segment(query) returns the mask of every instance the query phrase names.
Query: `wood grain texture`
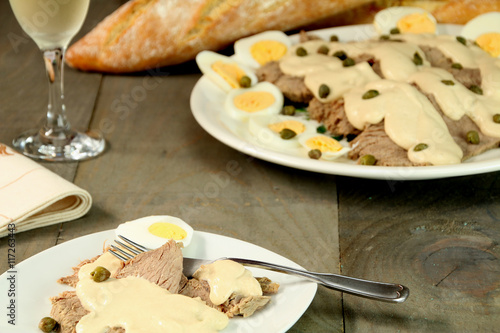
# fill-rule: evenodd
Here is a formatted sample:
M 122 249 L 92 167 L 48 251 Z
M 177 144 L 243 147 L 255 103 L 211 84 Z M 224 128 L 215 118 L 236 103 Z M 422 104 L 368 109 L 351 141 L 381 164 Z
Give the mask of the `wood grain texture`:
M 93 126 L 101 126 L 111 144 L 109 151 L 99 158 L 80 164 L 75 183 L 89 190 L 95 203 L 88 216 L 78 221 L 64 223 L 61 240 L 71 239 L 79 235 L 112 228 L 125 221 L 148 215 L 163 214 L 181 217 L 196 229 L 228 236 L 254 243 L 285 256 L 312 270 L 339 272 L 339 262 L 336 205 L 329 203 L 336 202 L 335 177 L 293 170 L 257 160 L 224 146 L 207 134 L 194 120 L 188 107 L 191 89 L 201 75 L 197 74 L 180 75 L 165 73 L 159 76 L 129 77 L 105 76 L 96 110 Z M 292 332 L 307 332 L 312 327 L 324 329 L 335 327 L 340 330 L 342 326 L 341 305 L 341 294 L 320 288 L 318 298 Z M 310 184 L 322 184 L 315 191 L 311 191 Z M 319 252 L 322 256 L 310 256 Z
M 94 202 L 89 214 L 78 220 L 16 234 L 16 263 L 52 246 L 87 234 L 114 228 L 122 222 L 151 214 L 169 214 L 183 218 L 196 229 L 232 237 L 259 245 L 293 260 L 310 270 L 331 272 L 381 281 L 404 283 L 410 288 L 410 298 L 403 304 L 383 303 L 344 294 L 320 287 L 310 307 L 289 332 L 496 332 L 500 326 L 500 267 L 499 263 L 500 219 L 500 173 L 427 181 L 378 181 L 317 174 L 283 167 L 249 157 L 222 144 L 205 132 L 194 120 L 189 107 L 190 92 L 201 75 L 193 62 L 183 65 L 125 76 L 103 76 L 67 70 L 67 102 L 70 119 L 75 125 L 102 130 L 109 145 L 105 154 L 95 159 L 74 164 L 42 163 L 52 170 L 90 192 Z M 13 136 L 42 118 L 46 102 L 46 84 L 39 52 L 31 41 L 19 45 L 16 52 L 8 33 L 22 34 L 6 2 L 0 2 L 0 85 L 0 142 L 9 143 Z M 82 34 L 125 1 L 121 0 L 93 0 Z M 0 273 L 7 269 L 7 238 L 0 238 Z
M 0 69 L 2 76 L 0 94 L 1 105 L 0 112 L 0 142 L 10 145 L 14 137 L 28 129 L 40 126 L 45 116 L 48 100 L 48 87 L 41 52 L 33 41 L 22 31 L 13 14 L 8 1 L 1 1 L 0 6 L 0 17 L 2 24 L 0 28 Z M 84 74 L 69 68 L 65 68 L 65 101 L 68 118 L 74 127 L 81 130 L 88 130 L 100 84 L 101 74 Z M 39 229 L 34 233 L 22 233 L 16 235 L 17 251 L 16 262 L 19 262 L 58 243 L 60 224 Z M 79 35 L 87 31 L 101 19 L 119 5 L 119 1 L 92 1 L 89 10 L 89 14 Z M 40 162 L 43 166 L 56 173 L 67 180 L 73 181 L 78 165 L 77 163 L 50 163 Z M 0 253 L 6 256 L 7 250 L 6 238 L 2 238 L 0 242 Z M 3 259 L 0 263 L 0 271 L 4 272 L 7 268 L 7 261 Z
M 339 182 L 339 218 L 342 273 L 370 279 L 406 284 L 411 290 L 409 299 L 401 305 L 378 303 L 349 296 L 344 297 L 346 332 L 492 332 L 500 323 L 500 250 L 498 246 L 500 214 L 500 174 L 496 172 L 479 176 L 419 182 L 392 182 L 343 179 Z

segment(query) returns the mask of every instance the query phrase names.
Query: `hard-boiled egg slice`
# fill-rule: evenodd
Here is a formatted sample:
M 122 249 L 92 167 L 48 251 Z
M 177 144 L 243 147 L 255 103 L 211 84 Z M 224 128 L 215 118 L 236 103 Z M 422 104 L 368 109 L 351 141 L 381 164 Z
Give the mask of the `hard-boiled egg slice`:
M 248 120 L 249 117 L 259 115 L 265 115 L 278 114 L 282 109 L 284 100 L 282 92 L 274 85 L 268 82 L 261 82 L 250 88 L 235 89 L 229 92 L 225 101 L 225 110 L 232 118 L 244 121 Z
M 259 81 L 253 71 L 246 66 L 239 63 L 233 59 L 211 51 L 203 51 L 196 55 L 196 61 L 198 66 L 202 72 L 205 75 L 222 89 L 227 92 L 233 89 L 241 88 L 240 81 L 243 76 L 249 77 L 252 85 L 256 84 Z
M 116 235 L 121 235 L 133 241 L 150 249 L 154 249 L 159 247 L 166 243 L 168 240 L 172 239 L 179 243 L 180 241 L 186 248 L 190 243 L 193 235 L 193 231 L 192 227 L 182 220 L 178 218 L 170 216 L 148 216 L 120 224 L 115 231 Z
M 304 135 L 299 138 L 299 141 L 302 146 L 308 150 L 312 150 L 317 149 L 321 151 L 321 159 L 328 160 L 333 160 L 338 158 L 346 154 L 350 149 L 350 148 L 344 146 L 338 141 L 326 135 L 320 134 L 311 134 L 307 135 Z
M 393 29 L 397 28 L 400 33 L 436 33 L 437 25 L 436 19 L 427 11 L 421 8 L 401 6 L 399 7 L 389 7 L 377 13 L 374 19 L 374 25 L 378 33 L 382 35 L 390 34 Z
M 280 31 L 267 31 L 265 32 L 241 39 L 235 42 L 234 47 L 236 58 L 252 68 L 257 68 L 271 61 L 276 61 L 282 58 L 288 51 L 291 46 L 291 42 L 286 34 Z
M 494 57 L 500 57 L 500 12 L 491 12 L 489 13 L 483 14 L 475 18 L 467 23 L 462 30 L 461 35 L 462 36 L 469 40 L 475 41 L 478 46 Z
M 304 133 L 314 133 L 317 127 L 310 121 L 297 117 L 281 115 L 265 115 L 263 116 L 258 116 L 250 117 L 248 123 L 250 132 L 260 145 L 277 149 L 290 149 L 299 148 L 300 144 L 298 140 Z M 282 132 L 285 128 L 289 131 L 293 131 L 294 135 L 292 137 L 288 131 L 288 133 Z

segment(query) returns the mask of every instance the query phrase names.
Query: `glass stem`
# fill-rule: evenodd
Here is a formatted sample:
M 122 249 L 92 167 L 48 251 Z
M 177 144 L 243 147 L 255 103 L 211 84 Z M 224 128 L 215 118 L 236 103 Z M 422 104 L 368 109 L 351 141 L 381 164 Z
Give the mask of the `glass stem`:
M 64 66 L 63 62 L 64 50 L 63 48 L 57 48 L 55 49 L 42 51 L 49 85 L 49 98 L 46 121 L 41 131 L 41 136 L 46 138 L 54 143 L 60 139 L 63 145 L 67 139 L 68 132 L 70 129 L 70 125 L 66 117 L 65 111 L 64 98 L 63 71 Z

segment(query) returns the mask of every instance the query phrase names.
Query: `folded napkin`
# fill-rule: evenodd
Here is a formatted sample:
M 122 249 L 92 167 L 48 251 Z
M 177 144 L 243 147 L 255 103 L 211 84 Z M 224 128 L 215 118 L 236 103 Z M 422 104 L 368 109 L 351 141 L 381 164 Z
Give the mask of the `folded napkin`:
M 89 193 L 73 184 L 28 158 L 18 153 L 0 142 L 0 238 L 8 235 L 8 224 L 15 223 L 15 232 L 20 232 L 57 223 L 76 219 L 87 213 L 91 206 L 92 199 Z

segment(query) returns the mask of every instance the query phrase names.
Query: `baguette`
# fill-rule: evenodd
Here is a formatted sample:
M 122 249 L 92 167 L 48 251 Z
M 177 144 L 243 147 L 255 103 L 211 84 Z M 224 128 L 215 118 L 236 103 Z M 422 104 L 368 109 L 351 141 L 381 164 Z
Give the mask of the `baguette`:
M 370 22 L 377 11 L 386 7 L 395 5 L 416 6 L 430 10 L 440 23 L 455 23 L 462 24 L 480 14 L 490 11 L 500 11 L 500 0 L 316 0 L 312 2 L 308 0 L 130 0 L 107 17 L 85 36 L 70 47 L 66 54 L 66 60 L 69 65 L 80 70 L 113 73 L 125 73 L 178 64 L 193 59 L 201 50 L 219 50 L 241 38 L 267 30 L 278 30 L 287 31 L 302 27 L 313 28 Z
M 363 5 L 371 0 L 317 0 L 313 2 L 306 0 L 170 0 L 131 0 L 107 17 L 90 32 L 69 48 L 66 54 L 66 60 L 69 65 L 82 70 L 115 73 L 134 72 L 156 67 L 178 64 L 194 58 L 201 50 L 218 50 L 243 37 L 267 30 L 288 30 L 305 25 L 333 14 Z

